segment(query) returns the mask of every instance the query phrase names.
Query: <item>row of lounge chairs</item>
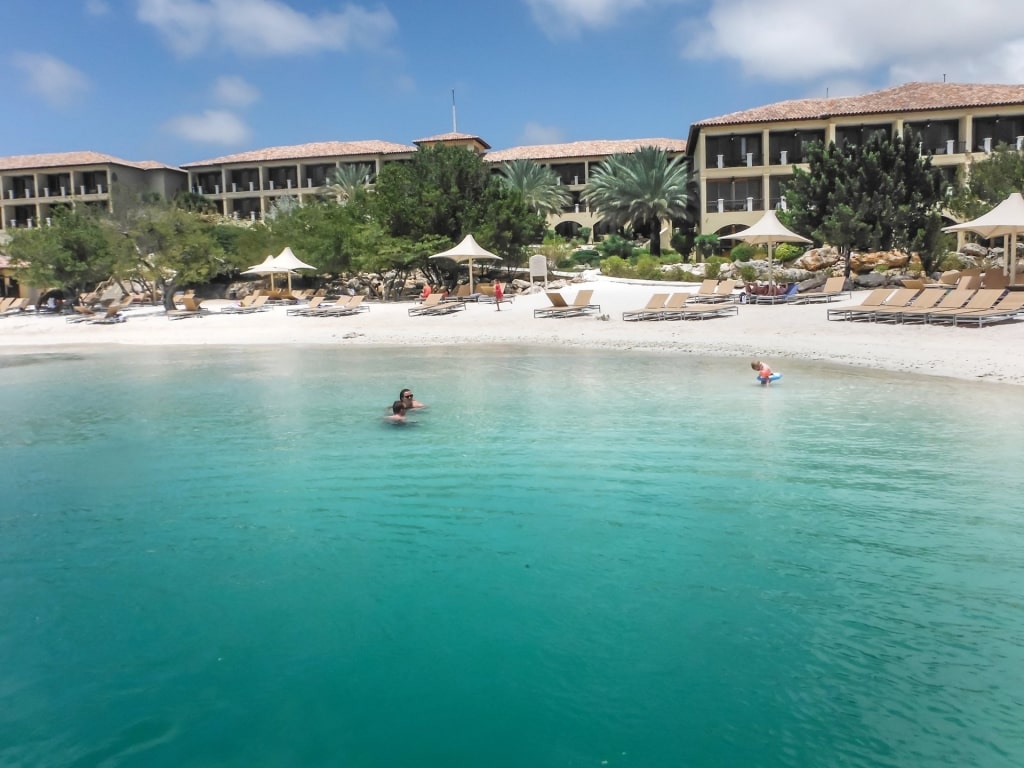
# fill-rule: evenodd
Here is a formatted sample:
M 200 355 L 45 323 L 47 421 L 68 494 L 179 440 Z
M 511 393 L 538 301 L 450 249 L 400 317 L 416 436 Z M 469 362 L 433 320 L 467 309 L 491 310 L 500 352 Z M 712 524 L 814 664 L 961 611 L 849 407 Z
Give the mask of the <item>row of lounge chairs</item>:
M 1008 291 L 998 288 L 973 290 L 963 289 L 926 288 L 922 290 L 914 288 L 880 288 L 870 292 L 860 304 L 848 307 L 836 308 L 827 310 L 827 319 L 832 320 L 907 323 L 919 322 L 928 324 L 975 325 L 979 327 L 991 323 L 1019 319 L 1024 311 L 1024 291 Z
M 327 302 L 323 296 L 315 296 L 309 300 L 308 304 L 288 309 L 286 314 L 303 317 L 330 317 L 349 316 L 369 311 L 369 306 L 363 303 L 365 297 L 360 295 L 342 296 L 331 302 Z
M 710 301 L 702 301 L 695 298 L 696 294 L 687 292 L 671 293 L 655 293 L 644 307 L 623 312 L 622 317 L 624 321 L 658 320 L 705 319 L 725 316 L 738 313 L 739 306 L 734 300 Z

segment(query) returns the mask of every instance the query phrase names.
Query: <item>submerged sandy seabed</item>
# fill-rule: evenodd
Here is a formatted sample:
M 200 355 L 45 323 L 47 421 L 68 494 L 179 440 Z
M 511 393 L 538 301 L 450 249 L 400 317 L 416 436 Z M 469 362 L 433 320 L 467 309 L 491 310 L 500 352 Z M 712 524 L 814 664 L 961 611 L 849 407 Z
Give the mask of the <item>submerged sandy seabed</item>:
M 115 324 L 67 323 L 64 317 L 29 314 L 0 318 L 0 354 L 22 353 L 60 347 L 85 347 L 93 345 L 276 345 L 288 343 L 346 345 L 544 344 L 604 349 L 644 350 L 764 359 L 778 369 L 784 359 L 818 361 L 885 370 L 1018 384 L 1024 383 L 1024 319 L 981 328 L 837 321 L 826 320 L 826 309 L 861 303 L 864 293 L 829 304 L 789 305 L 742 305 L 738 315 L 704 320 L 623 322 L 622 312 L 643 306 L 654 292 L 695 291 L 696 285 L 628 283 L 599 278 L 561 291 L 571 301 L 580 287 L 594 290 L 592 301 L 601 305 L 601 317 L 534 318 L 533 309 L 551 305 L 544 293 L 519 296 L 496 312 L 494 304 L 469 304 L 466 310 L 442 316 L 409 316 L 410 303 L 370 304 L 370 311 L 343 317 L 296 317 L 287 315 L 285 306 L 247 315 L 219 314 L 218 310 L 234 302 L 210 301 L 203 304 L 212 311 L 203 317 L 170 321 L 159 308 L 144 307 L 127 310 L 126 322 Z

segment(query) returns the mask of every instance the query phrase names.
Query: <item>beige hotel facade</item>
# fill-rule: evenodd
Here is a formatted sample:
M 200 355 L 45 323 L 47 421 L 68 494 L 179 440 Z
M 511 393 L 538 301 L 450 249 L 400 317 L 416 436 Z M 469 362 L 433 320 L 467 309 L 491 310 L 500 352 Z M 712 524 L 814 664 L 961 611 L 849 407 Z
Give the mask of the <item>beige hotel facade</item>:
M 465 146 L 495 164 L 522 158 L 551 167 L 572 198 L 565 210 L 548 218 L 550 226 L 569 236 L 586 227 L 599 236 L 607 230 L 598 213 L 588 208 L 581 196 L 592 171 L 607 156 L 649 145 L 661 147 L 671 156 L 688 155 L 700 187 L 699 232 L 725 234 L 754 223 L 766 209 L 786 206 L 782 190 L 785 181 L 806 161 L 807 146 L 813 141 L 861 142 L 874 131 L 896 132 L 909 127 L 922 136 L 922 150 L 932 155 L 933 163 L 951 177 L 1002 144 L 1024 151 L 1024 85 L 973 85 L 949 83 L 911 83 L 861 96 L 787 101 L 702 120 L 689 127 L 688 139 L 661 138 L 578 142 L 518 147 L 495 151 L 482 139 L 471 134 L 447 133 L 415 140 L 408 145 L 381 141 L 324 142 L 262 149 L 173 166 L 154 161 L 132 162 L 93 151 L 0 157 L 0 230 L 47 225 L 56 205 L 89 205 L 112 211 L 117 206 L 119 193 L 153 193 L 169 198 L 186 189 L 209 198 L 227 218 L 261 220 L 279 198 L 329 194 L 329 176 L 342 165 L 369 166 L 373 176 L 387 163 L 408 161 L 420 147 L 441 143 Z M 670 232 L 667 221 L 662 233 L 665 241 Z

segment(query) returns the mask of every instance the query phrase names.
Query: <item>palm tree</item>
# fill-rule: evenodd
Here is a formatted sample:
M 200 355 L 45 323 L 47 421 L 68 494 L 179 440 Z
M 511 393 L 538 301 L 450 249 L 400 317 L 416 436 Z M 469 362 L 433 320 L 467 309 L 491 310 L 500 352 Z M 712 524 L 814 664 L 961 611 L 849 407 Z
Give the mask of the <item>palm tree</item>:
M 539 214 L 544 216 L 561 212 L 569 206 L 572 200 L 570 192 L 559 184 L 558 177 L 551 168 L 529 160 L 519 159 L 503 163 L 500 170 L 502 180 L 509 187 L 518 191 L 528 206 Z
M 368 186 L 369 178 L 373 171 L 372 167 L 367 164 L 356 165 L 352 164 L 346 164 L 337 168 L 327 181 L 328 188 L 340 204 L 344 204 L 350 199 L 360 187 Z
M 661 256 L 660 230 L 662 221 L 676 219 L 689 220 L 692 216 L 692 198 L 695 189 L 688 164 L 682 155 L 669 159 L 666 151 L 649 145 L 631 153 L 610 154 L 592 173 L 582 197 L 613 226 L 647 225 L 651 233 L 650 248 L 652 256 Z

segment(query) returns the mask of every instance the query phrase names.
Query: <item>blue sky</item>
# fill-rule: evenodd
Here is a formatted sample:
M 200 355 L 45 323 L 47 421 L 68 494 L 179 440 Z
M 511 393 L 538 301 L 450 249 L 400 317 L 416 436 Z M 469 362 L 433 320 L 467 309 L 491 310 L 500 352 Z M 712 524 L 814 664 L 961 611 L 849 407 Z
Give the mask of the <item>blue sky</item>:
M 861 0 L 855 4 L 807 0 L 394 0 L 382 2 L 319 0 L 1 0 L 0 21 L 6 47 L 0 156 L 90 149 L 126 159 L 184 163 L 257 148 L 317 141 L 379 139 L 401 143 L 452 130 L 452 90 L 455 94 L 458 131 L 480 136 L 496 149 L 519 145 L 595 139 L 686 137 L 691 122 L 786 99 L 857 94 L 913 80 L 995 83 L 1024 83 L 1024 19 L 1015 0 Z

